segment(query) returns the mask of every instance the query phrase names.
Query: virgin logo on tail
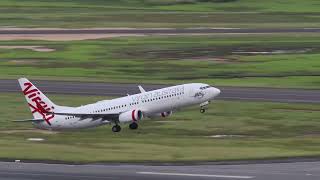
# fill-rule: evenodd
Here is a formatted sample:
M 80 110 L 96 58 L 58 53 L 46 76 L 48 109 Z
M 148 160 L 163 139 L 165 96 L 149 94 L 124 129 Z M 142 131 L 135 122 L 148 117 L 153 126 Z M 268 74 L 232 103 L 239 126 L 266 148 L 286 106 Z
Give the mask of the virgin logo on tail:
M 35 88 L 34 87 L 30 82 L 26 82 L 28 83 L 24 83 L 25 89 L 23 90 L 23 94 L 33 102 L 34 102 L 34 104 L 28 103 L 28 104 L 33 110 L 32 109 L 32 114 L 37 113 L 39 113 L 48 124 L 51 125 L 50 121 L 53 117 L 54 119 L 54 114 L 48 114 L 48 112 L 53 112 L 54 107 L 49 107 L 46 103 L 42 101 L 41 97 L 39 96 L 40 94 L 39 90 Z

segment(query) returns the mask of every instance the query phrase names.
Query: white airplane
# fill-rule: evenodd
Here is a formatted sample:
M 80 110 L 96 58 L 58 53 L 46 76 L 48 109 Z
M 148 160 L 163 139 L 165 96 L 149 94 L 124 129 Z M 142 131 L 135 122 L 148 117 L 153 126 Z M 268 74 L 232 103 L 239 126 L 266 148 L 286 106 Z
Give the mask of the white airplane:
M 112 132 L 118 132 L 122 129 L 119 124 L 124 123 L 130 123 L 129 128 L 134 129 L 138 128 L 137 122 L 146 117 L 152 118 L 159 117 L 166 117 L 171 115 L 173 111 L 184 107 L 193 105 L 200 104 L 200 112 L 204 113 L 210 101 L 220 94 L 220 90 L 206 84 L 198 83 L 193 83 L 174 86 L 146 92 L 140 85 L 139 88 L 142 93 L 127 96 L 110 100 L 105 100 L 90 104 L 78 107 L 69 107 L 56 105 L 28 80 L 25 78 L 21 78 L 18 80 L 34 118 L 35 119 L 17 120 L 14 122 L 32 122 L 36 128 L 50 130 L 62 130 L 86 128 L 94 127 L 107 124 L 115 124 L 112 128 Z

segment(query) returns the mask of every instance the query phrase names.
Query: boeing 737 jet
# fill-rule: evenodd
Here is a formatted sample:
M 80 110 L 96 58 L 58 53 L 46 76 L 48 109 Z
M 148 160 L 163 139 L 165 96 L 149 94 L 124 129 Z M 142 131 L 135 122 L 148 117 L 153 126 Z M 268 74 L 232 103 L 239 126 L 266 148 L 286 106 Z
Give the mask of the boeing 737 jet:
M 18 120 L 15 122 L 32 122 L 36 128 L 50 130 L 63 130 L 96 127 L 102 125 L 109 124 L 113 124 L 112 131 L 118 133 L 121 129 L 120 124 L 125 123 L 129 123 L 129 129 L 138 129 L 138 122 L 144 118 L 166 117 L 171 115 L 173 111 L 189 106 L 200 104 L 200 112 L 204 113 L 210 101 L 220 94 L 220 90 L 207 84 L 199 83 L 193 83 L 174 86 L 151 91 L 145 91 L 140 85 L 139 88 L 141 93 L 118 98 L 110 100 L 105 100 L 90 104 L 77 107 L 69 107 L 56 105 L 28 80 L 25 78 L 21 78 L 18 80 L 34 119 Z

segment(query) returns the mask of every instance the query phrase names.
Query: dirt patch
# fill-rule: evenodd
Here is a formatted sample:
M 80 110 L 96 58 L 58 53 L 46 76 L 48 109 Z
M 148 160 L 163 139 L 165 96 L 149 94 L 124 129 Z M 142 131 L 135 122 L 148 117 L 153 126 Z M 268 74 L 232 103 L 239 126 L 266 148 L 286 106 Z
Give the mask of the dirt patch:
M 154 122 L 161 123 L 176 123 L 178 121 L 173 121 L 167 120 L 169 121 L 163 120 L 159 120 L 161 121 L 156 121 Z
M 33 65 L 38 63 L 40 61 L 38 60 L 28 60 L 30 59 L 26 60 L 22 60 L 21 59 L 17 60 L 11 60 L 7 62 L 17 65 Z
M 176 60 L 178 59 L 183 60 L 206 61 L 213 61 L 219 63 L 233 63 L 237 62 L 237 59 L 228 57 L 227 58 L 224 56 L 231 55 L 232 55 L 231 51 L 233 51 L 231 47 L 192 47 L 190 48 L 165 49 L 140 49 L 142 50 L 132 49 L 122 50 L 121 52 L 117 52 L 117 55 L 121 57 L 140 58 L 145 58 L 154 60 L 157 59 Z
M 144 36 L 146 35 L 138 34 L 55 34 L 25 34 L 19 35 L 15 34 L 12 34 L 8 35 L 0 35 L 0 40 L 38 40 L 57 41 L 63 41 L 82 40 L 96 39 L 111 38 L 117 37 L 136 36 Z
M 290 54 L 305 53 L 310 52 L 314 49 L 312 48 L 307 48 L 303 49 L 278 49 L 266 51 L 242 51 L 240 50 L 232 52 L 233 54 L 237 54 L 254 55 L 265 55 L 282 54 Z
M 278 109 L 273 109 L 273 111 L 287 111 L 289 112 L 294 111 L 309 112 L 319 112 L 320 110 L 320 109 L 316 109 L 308 108 L 310 109 L 304 108 L 276 108 Z
M 216 138 L 241 138 L 246 137 L 248 136 L 240 135 L 226 135 L 223 134 L 219 135 L 215 135 L 207 136 L 205 137 Z
M 49 48 L 42 46 L 0 46 L 0 49 L 26 49 L 39 52 L 50 52 L 55 51 L 55 49 Z
M 226 64 L 233 63 L 237 63 L 240 62 L 236 60 L 238 59 L 233 58 L 229 58 L 217 57 L 211 58 L 213 57 L 204 57 L 200 56 L 200 57 L 189 58 L 188 60 L 197 61 L 212 61 L 217 63 Z
M 0 131 L 0 133 L 10 134 L 21 133 L 33 133 L 48 134 L 56 134 L 59 132 L 46 130 L 32 129 L 23 129 L 21 130 L 10 130 Z
M 117 56 L 125 58 L 137 58 L 135 59 L 145 58 L 153 60 L 163 60 L 161 59 L 170 60 L 184 60 L 207 61 L 213 61 L 219 63 L 241 63 L 238 60 L 238 55 L 252 56 L 259 55 L 289 54 L 319 53 L 320 47 L 291 47 L 275 46 L 271 47 L 259 46 L 250 46 L 240 45 L 238 46 L 222 46 L 200 47 L 177 48 L 165 49 L 153 48 L 155 47 L 140 49 L 134 48 L 126 49 L 116 52 Z
M 304 135 L 301 136 L 304 137 L 308 137 L 311 138 L 309 137 L 314 138 L 319 138 L 320 136 L 320 132 L 312 132 L 308 133 Z

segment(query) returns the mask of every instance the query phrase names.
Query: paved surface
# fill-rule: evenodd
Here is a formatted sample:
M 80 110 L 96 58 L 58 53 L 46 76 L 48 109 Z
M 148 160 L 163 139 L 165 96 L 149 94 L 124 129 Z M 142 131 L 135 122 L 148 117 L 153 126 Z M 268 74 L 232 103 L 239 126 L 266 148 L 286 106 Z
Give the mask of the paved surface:
M 164 179 L 169 180 L 173 179 L 190 180 L 194 179 L 197 180 L 205 180 L 209 179 L 218 180 L 231 179 L 274 180 L 320 180 L 320 162 L 302 162 L 294 163 L 260 164 L 228 165 L 209 165 L 187 166 L 159 166 L 137 165 L 74 165 L 52 164 L 28 163 L 0 162 L 0 180 L 50 180 L 99 180 L 108 179 L 121 180 L 134 180 L 139 179 L 157 180 Z
M 320 103 L 320 90 L 309 90 L 287 89 L 263 88 L 249 88 L 227 87 L 217 87 L 222 90 L 222 92 L 217 99 L 236 100 L 243 100 L 264 101 L 287 102 L 317 103 Z M 43 80 L 41 81 L 32 81 L 39 89 L 46 93 L 70 94 L 91 95 L 118 96 L 124 96 L 127 94 L 134 94 L 139 92 L 137 84 L 126 84 L 104 83 L 73 82 L 63 81 L 49 81 Z M 0 92 L 20 92 L 21 90 L 18 84 L 17 80 L 0 80 Z M 142 85 L 146 90 L 150 90 L 165 87 L 170 85 Z
M 11 35 L 20 35 L 27 34 L 25 35 L 38 34 L 197 34 L 220 33 L 245 33 L 243 34 L 250 33 L 304 33 L 302 32 L 309 33 L 316 33 L 320 32 L 320 28 L 269 28 L 265 29 L 261 28 L 257 29 L 251 28 L 194 28 L 178 29 L 170 28 L 148 29 L 120 29 L 122 28 L 116 29 L 75 29 L 16 29 L 0 29 L 0 34 Z

